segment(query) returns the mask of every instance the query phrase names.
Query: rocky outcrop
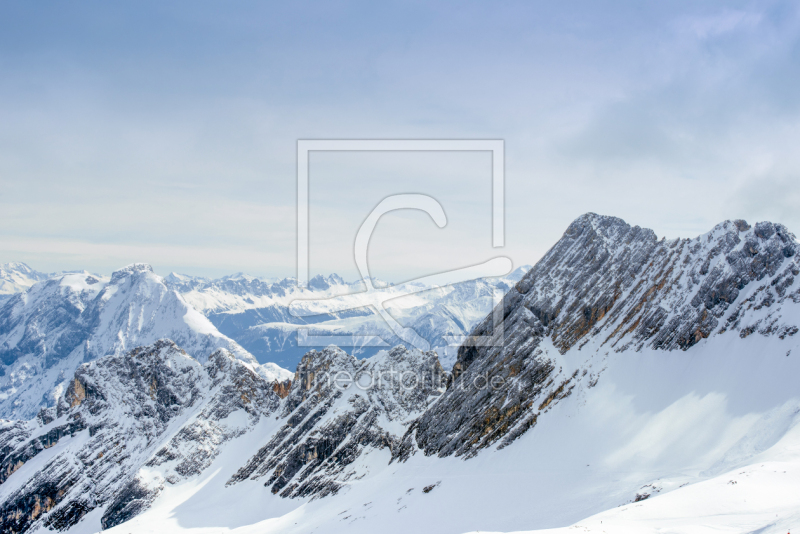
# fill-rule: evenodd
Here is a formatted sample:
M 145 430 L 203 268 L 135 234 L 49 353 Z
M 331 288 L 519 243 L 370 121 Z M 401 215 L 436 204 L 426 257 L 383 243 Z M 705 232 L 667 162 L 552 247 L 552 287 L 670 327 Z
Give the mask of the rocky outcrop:
M 270 415 L 278 409 L 280 400 L 268 382 L 240 363 L 227 351 L 221 349 L 212 354 L 203 368 L 209 380 L 203 382 L 205 402 L 199 412 L 172 437 L 167 444 L 160 448 L 145 465 L 149 467 L 171 467 L 164 480 L 173 484 L 200 473 L 211 463 L 218 450 L 215 446 L 240 436 L 250 429 L 263 417 Z M 247 415 L 247 424 L 232 425 L 220 423 L 237 411 Z
M 249 479 L 261 481 L 283 497 L 320 496 L 336 493 L 347 480 L 363 476 L 365 467 L 357 465 L 357 460 L 368 450 L 385 450 L 389 453 L 396 447 L 409 420 L 422 413 L 443 390 L 446 377 L 435 353 L 414 351 L 398 347 L 365 360 L 357 360 L 334 346 L 321 351 L 311 351 L 302 358 L 289 393 L 283 402 L 281 415 L 286 418 L 285 423 L 272 437 L 228 482 L 234 484 Z
M 505 314 L 524 306 L 540 321 L 554 344 L 562 353 L 589 337 L 601 336 L 606 344 L 618 348 L 627 344 L 632 348 L 686 349 L 710 335 L 733 329 L 739 331 L 750 322 L 742 314 L 758 319 L 749 311 L 800 299 L 794 280 L 800 264 L 796 238 L 783 225 L 763 222 L 752 227 L 743 221 L 727 221 L 718 225 L 709 233 L 694 239 L 657 240 L 653 231 L 630 226 L 620 219 L 588 214 L 572 223 L 561 240 L 517 285 L 505 298 Z M 468 349 L 464 349 L 463 363 L 469 362 Z M 476 330 L 484 330 L 489 326 L 485 323 Z
M 570 393 L 579 381 L 591 386 L 597 376 L 585 377 L 589 367 L 565 373 L 557 356 L 591 344 L 587 351 L 640 349 L 686 350 L 707 337 L 733 331 L 743 338 L 755 332 L 764 335 L 793 336 L 799 326 L 785 321 L 782 307 L 800 303 L 798 242 L 783 225 L 761 222 L 752 227 L 743 221 L 726 221 L 698 239 L 657 240 L 654 231 L 632 226 L 617 218 L 586 214 L 572 223 L 559 241 L 504 298 L 496 314 L 502 321 L 502 328 L 496 328 L 493 314 L 486 318 L 459 349 L 451 386 L 439 401 L 411 426 L 394 457 L 402 459 L 420 448 L 426 454 L 471 456 L 487 445 L 504 446 L 534 425 L 543 412 Z
M 119 524 L 147 508 L 164 487 L 202 472 L 217 455 L 221 444 L 243 434 L 277 409 L 280 401 L 268 382 L 223 348 L 214 352 L 203 366 L 169 340 L 161 340 L 150 346 L 138 348 L 124 355 L 108 356 L 80 366 L 56 407 L 41 411 L 38 420 L 5 424 L 0 430 L 0 470 L 4 482 L 15 484 L 0 504 L 0 531 L 20 533 L 39 526 L 58 531 L 69 529 L 94 509 L 103 509 L 101 524 L 104 529 Z M 28 461 L 37 456 L 43 456 L 35 468 L 28 469 Z M 50 454 L 49 449 L 57 444 L 58 452 Z M 230 417 L 238 411 L 242 416 Z
M 277 381 L 273 382 L 272 389 L 281 399 L 286 398 L 289 394 L 291 389 L 292 381 L 288 379 L 284 381 Z

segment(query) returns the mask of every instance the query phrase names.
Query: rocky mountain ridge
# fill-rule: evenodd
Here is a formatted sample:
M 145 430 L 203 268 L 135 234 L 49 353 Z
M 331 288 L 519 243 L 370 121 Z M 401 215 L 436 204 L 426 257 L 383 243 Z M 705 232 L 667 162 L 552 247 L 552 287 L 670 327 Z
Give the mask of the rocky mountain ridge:
M 281 407 L 281 416 L 287 420 L 268 442 L 228 482 L 233 484 L 247 480 L 263 480 L 273 493 L 286 497 L 324 496 L 336 493 L 347 481 L 365 475 L 350 467 L 354 461 L 371 450 L 385 449 L 390 452 L 399 445 L 402 434 L 410 419 L 421 414 L 444 390 L 446 376 L 434 351 L 422 352 L 399 346 L 365 360 L 358 360 L 335 346 L 306 354 L 299 365 L 291 388 Z
M 434 352 L 415 352 L 399 347 L 368 360 L 359 360 L 334 347 L 308 353 L 282 399 L 275 390 L 277 385 L 266 380 L 225 349 L 216 350 L 203 365 L 166 339 L 121 355 L 109 355 L 80 366 L 56 406 L 44 409 L 31 421 L 4 421 L 0 427 L 0 525 L 4 532 L 22 533 L 39 527 L 64 532 L 84 520 L 98 522 L 103 529 L 116 526 L 147 509 L 164 489 L 202 473 L 228 443 L 260 429 L 259 424 L 275 414 L 278 426 L 267 443 L 232 474 L 229 485 L 256 479 L 271 486 L 271 491 L 287 498 L 334 495 L 346 481 L 364 475 L 350 465 L 363 455 L 397 446 L 409 419 L 419 415 L 443 391 L 446 377 Z M 360 387 L 359 379 L 384 380 L 373 387 Z
M 201 314 L 196 311 L 177 293 L 168 289 L 147 264 L 135 264 L 114 272 L 109 280 L 85 273 L 71 273 L 36 283 L 28 291 L 13 295 L 0 308 L 0 415 L 15 418 L 29 418 L 36 414 L 40 407 L 53 405 L 77 367 L 82 363 L 110 354 L 122 354 L 137 346 L 151 343 L 162 337 L 170 337 L 201 361 L 217 348 L 226 348 L 257 371 L 272 379 L 285 379 L 291 374 L 274 365 L 261 366 L 252 355 L 232 340 L 223 335 Z
M 396 456 L 403 459 L 418 449 L 427 454 L 473 456 L 481 449 L 497 443 L 502 448 L 536 424 L 539 417 L 576 387 L 592 387 L 602 369 L 591 361 L 594 354 L 611 351 L 637 351 L 646 347 L 658 350 L 686 350 L 710 336 L 734 333 L 742 338 L 755 334 L 783 339 L 798 333 L 796 306 L 800 303 L 800 248 L 794 235 L 780 224 L 758 223 L 752 227 L 743 221 L 725 221 L 710 232 L 694 239 L 657 240 L 655 233 L 615 218 L 589 213 L 572 222 L 560 241 L 507 293 L 496 313 L 486 318 L 459 349 L 452 384 L 439 401 L 412 426 Z M 579 365 L 567 366 L 562 356 L 572 349 L 586 353 Z M 495 316 L 502 319 L 503 328 L 495 328 Z M 494 379 L 496 387 L 483 387 Z
M 146 508 L 165 486 L 199 473 L 209 465 L 222 444 L 243 434 L 277 409 L 279 400 L 269 383 L 225 349 L 218 349 L 202 365 L 170 341 L 163 340 L 122 355 L 111 355 L 80 366 L 56 406 L 42 410 L 36 420 L 25 422 L 4 422 L 0 430 L 0 470 L 4 482 L 0 487 L 0 523 L 4 532 L 23 532 L 40 526 L 57 531 L 67 530 L 91 513 L 100 514 L 101 527 L 109 528 L 126 520 Z M 25 476 L 8 479 L 22 469 Z

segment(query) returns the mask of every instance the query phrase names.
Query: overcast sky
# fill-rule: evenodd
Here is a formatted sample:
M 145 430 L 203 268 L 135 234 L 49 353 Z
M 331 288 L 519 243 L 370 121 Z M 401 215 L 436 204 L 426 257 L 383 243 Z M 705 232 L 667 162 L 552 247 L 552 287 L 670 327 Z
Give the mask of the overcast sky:
M 486 153 L 397 154 L 315 153 L 311 160 L 311 274 L 336 272 L 355 280 L 352 243 L 360 223 L 381 198 L 393 193 L 427 193 L 440 200 L 450 221 L 441 230 L 423 213 L 398 212 L 385 216 L 372 238 L 370 264 L 374 276 L 398 281 L 505 255 L 517 264 L 534 263 L 556 241 L 574 218 L 588 211 L 618 216 L 669 238 L 697 236 L 724 219 L 773 220 L 800 232 L 800 13 L 797 2 L 598 1 L 572 2 L 192 2 L 0 2 L 0 261 L 25 261 L 38 270 L 86 269 L 106 274 L 132 261 L 150 262 L 161 275 L 173 271 L 214 276 L 240 271 L 268 277 L 295 274 L 296 139 L 310 138 L 504 139 L 506 147 L 506 248 L 491 248 L 491 160 Z

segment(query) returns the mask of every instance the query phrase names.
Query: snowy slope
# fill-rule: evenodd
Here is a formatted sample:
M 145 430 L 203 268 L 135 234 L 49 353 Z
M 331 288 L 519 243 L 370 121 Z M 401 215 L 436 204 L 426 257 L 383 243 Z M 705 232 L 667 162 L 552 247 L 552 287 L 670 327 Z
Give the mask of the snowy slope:
M 172 339 L 202 363 L 216 348 L 225 348 L 269 378 L 284 380 L 291 374 L 275 366 L 261 367 L 249 353 L 217 330 L 204 316 L 195 310 L 177 293 L 168 289 L 147 264 L 135 264 L 115 272 L 109 280 L 84 273 L 73 273 L 35 284 L 27 292 L 14 295 L 0 309 L 0 360 L 2 364 L 0 380 L 0 416 L 19 418 L 33 417 L 41 406 L 53 404 L 78 365 L 108 354 L 121 354 L 137 346 L 148 344 L 165 337 Z
M 675 534 L 702 532 L 732 532 L 770 534 L 783 534 L 796 530 L 800 522 L 800 433 L 800 425 L 796 424 L 774 446 L 752 458 L 750 463 L 698 483 L 686 486 L 664 495 L 642 500 L 595 515 L 566 528 L 529 531 L 525 534 L 582 534 L 586 533 L 655 534 L 667 531 Z
M 797 431 L 800 398 L 795 378 L 800 372 L 800 359 L 784 356 L 788 346 L 800 353 L 796 341 L 744 339 L 729 333 L 691 349 L 692 357 L 681 351 L 666 352 L 649 349 L 634 354 L 610 352 L 597 358 L 603 372 L 597 383 L 558 402 L 540 418 L 538 425 L 501 450 L 485 449 L 469 460 L 416 454 L 404 462 L 391 462 L 391 450 L 368 447 L 346 468 L 355 475 L 342 481 L 344 488 L 325 498 L 285 498 L 273 493 L 267 477 L 230 484 L 230 479 L 246 461 L 241 456 L 269 443 L 278 433 L 277 428 L 260 436 L 245 437 L 235 453 L 222 453 L 202 475 L 165 489 L 150 509 L 110 533 L 220 532 L 249 533 L 401 533 L 414 532 L 459 533 L 477 531 L 505 532 L 567 526 L 603 511 L 634 503 L 637 496 L 654 495 L 641 505 L 699 485 L 694 498 L 704 504 L 704 484 L 726 483 L 746 468 L 751 478 L 786 470 L 785 480 L 775 487 L 774 509 L 760 497 L 757 505 L 760 524 L 749 530 L 732 528 L 731 532 L 752 532 L 786 516 L 788 500 L 800 493 L 800 481 L 795 474 L 798 450 Z M 562 364 L 574 365 L 584 356 L 579 351 L 568 351 Z M 654 518 L 656 526 L 667 527 L 670 507 Z M 789 463 L 780 469 L 764 462 L 779 456 Z M 739 501 L 728 501 L 728 509 L 741 510 Z M 761 364 L 752 366 L 754 356 Z

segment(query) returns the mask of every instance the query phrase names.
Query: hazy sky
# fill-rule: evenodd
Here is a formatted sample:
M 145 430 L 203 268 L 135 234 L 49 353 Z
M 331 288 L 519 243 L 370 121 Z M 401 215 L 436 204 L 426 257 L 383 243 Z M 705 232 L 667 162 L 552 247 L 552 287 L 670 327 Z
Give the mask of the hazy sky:
M 558 239 L 572 219 L 587 211 L 615 215 L 669 237 L 694 237 L 725 219 L 774 220 L 800 233 L 800 9 L 797 2 L 600 1 L 570 2 L 192 2 L 0 2 L 0 261 L 24 261 L 41 271 L 86 268 L 104 274 L 133 261 L 150 262 L 161 275 L 174 271 L 216 276 L 237 271 L 272 277 L 295 274 L 296 140 L 307 138 L 476 138 L 506 140 L 506 248 L 491 249 L 490 159 L 486 153 L 397 154 L 315 153 L 311 160 L 311 272 L 356 277 L 351 246 L 359 225 L 380 199 L 391 193 L 424 192 L 441 200 L 450 221 L 441 231 L 423 213 L 399 212 L 386 216 L 373 236 L 370 260 L 373 275 L 398 281 L 507 254 L 516 264 L 533 263 Z

